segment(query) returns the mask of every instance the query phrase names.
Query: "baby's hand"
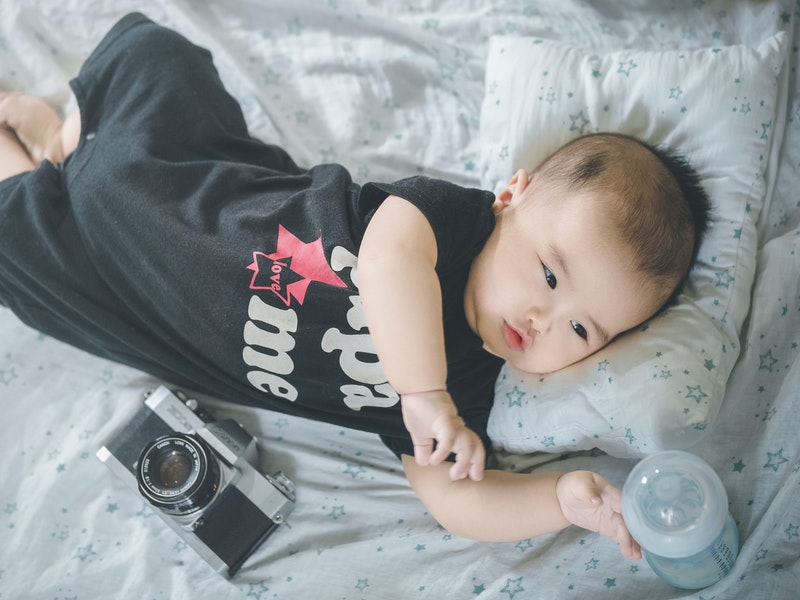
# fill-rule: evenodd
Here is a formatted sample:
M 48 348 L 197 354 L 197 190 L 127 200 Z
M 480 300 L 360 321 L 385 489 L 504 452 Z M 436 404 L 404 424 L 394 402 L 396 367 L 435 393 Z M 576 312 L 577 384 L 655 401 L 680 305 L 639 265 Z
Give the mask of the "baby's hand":
M 404 394 L 401 399 L 404 422 L 414 444 L 415 460 L 421 466 L 441 464 L 452 452 L 456 454 L 456 460 L 450 471 L 451 480 L 463 479 L 468 476 L 475 481 L 482 480 L 485 460 L 485 450 L 481 439 L 472 430 L 468 429 L 459 414 L 448 392 L 444 390 L 437 390 L 428 392 Z M 434 439 L 437 444 L 434 452 Z
M 566 519 L 572 523 L 581 527 L 607 536 L 618 543 L 623 557 L 641 559 L 641 548 L 630 534 L 624 522 L 621 512 L 621 492 L 598 474 L 588 471 L 574 471 L 566 473 L 559 478 L 556 487 L 556 492 L 560 507 Z

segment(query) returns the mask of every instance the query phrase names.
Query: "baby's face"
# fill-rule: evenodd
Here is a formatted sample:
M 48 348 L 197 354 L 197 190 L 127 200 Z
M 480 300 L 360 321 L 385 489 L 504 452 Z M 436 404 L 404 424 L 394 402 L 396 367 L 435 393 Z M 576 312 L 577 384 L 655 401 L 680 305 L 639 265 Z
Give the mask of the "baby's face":
M 643 322 L 658 310 L 665 298 L 645 285 L 644 276 L 632 267 L 630 252 L 615 236 L 609 219 L 589 191 L 550 201 L 544 195 L 557 193 L 551 190 L 535 194 L 521 203 L 519 194 L 496 203 L 497 224 L 485 246 L 473 263 L 465 292 L 465 308 L 469 324 L 483 340 L 485 349 L 528 373 L 549 373 L 570 365 L 594 353 L 617 336 Z

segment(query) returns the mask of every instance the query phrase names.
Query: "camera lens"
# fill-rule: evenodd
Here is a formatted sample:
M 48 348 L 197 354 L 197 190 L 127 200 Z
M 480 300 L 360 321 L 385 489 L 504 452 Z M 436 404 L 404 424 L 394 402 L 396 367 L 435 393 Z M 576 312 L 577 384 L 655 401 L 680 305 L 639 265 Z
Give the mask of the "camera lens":
M 207 449 L 201 440 L 191 435 L 176 432 L 158 438 L 145 447 L 140 456 L 136 473 L 140 491 L 149 502 L 168 514 L 181 515 L 192 513 L 206 506 L 214 496 L 219 486 L 220 480 L 219 466 L 216 459 Z
M 193 474 L 193 470 L 194 464 L 190 455 L 178 450 L 172 450 L 170 453 L 157 457 L 156 461 L 151 470 L 157 477 L 157 485 L 166 489 L 173 489 L 178 488 L 187 482 Z

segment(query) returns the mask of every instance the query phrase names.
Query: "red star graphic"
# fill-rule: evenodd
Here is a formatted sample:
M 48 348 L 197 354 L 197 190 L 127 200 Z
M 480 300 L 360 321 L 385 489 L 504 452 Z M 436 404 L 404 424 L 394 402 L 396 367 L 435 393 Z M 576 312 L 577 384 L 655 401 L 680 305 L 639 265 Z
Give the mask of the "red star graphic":
M 247 268 L 254 271 L 250 289 L 270 289 L 288 306 L 293 298 L 303 305 L 307 289 L 312 280 L 338 287 L 346 287 L 346 285 L 329 266 L 324 254 L 321 237 L 309 243 L 304 242 L 279 224 L 277 247 L 275 253 L 267 255 L 261 252 L 254 252 L 253 261 Z M 266 274 L 271 285 L 258 285 L 255 280 L 260 276 L 264 277 L 265 273 L 260 273 L 259 256 L 269 259 L 278 269 L 290 262 L 294 277 L 282 278 L 278 276 L 271 278 Z M 283 285 L 282 280 L 293 280 Z M 278 273 L 274 267 L 272 273 Z

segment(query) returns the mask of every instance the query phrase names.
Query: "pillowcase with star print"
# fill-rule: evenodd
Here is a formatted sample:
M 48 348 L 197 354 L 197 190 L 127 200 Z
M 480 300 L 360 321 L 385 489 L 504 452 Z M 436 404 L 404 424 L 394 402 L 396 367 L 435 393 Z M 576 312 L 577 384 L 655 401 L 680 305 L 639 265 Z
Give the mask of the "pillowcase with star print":
M 689 281 L 675 306 L 583 361 L 551 375 L 533 376 L 505 365 L 497 381 L 495 403 L 489 422 L 489 434 L 497 448 L 513 453 L 554 452 L 597 448 L 615 456 L 638 457 L 664 449 L 684 449 L 697 442 L 719 413 L 729 375 L 740 352 L 739 336 L 749 308 L 758 245 L 757 220 L 766 199 L 770 198 L 785 121 L 787 36 L 781 32 L 753 49 L 744 45 L 689 50 L 596 52 L 545 39 L 498 36 L 490 40 L 486 72 L 486 92 L 481 111 L 482 183 L 486 189 L 500 190 L 518 168 L 532 169 L 564 143 L 580 135 L 602 131 L 618 131 L 680 152 L 698 172 L 713 204 L 710 227 Z

